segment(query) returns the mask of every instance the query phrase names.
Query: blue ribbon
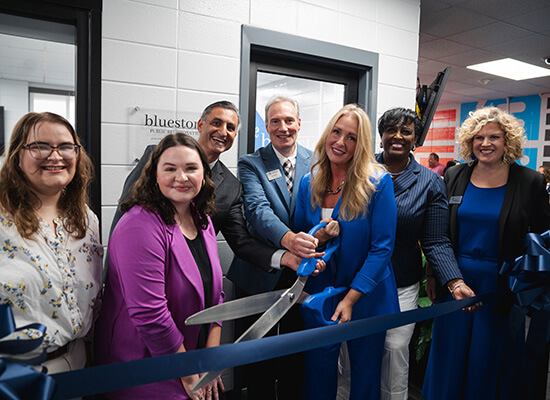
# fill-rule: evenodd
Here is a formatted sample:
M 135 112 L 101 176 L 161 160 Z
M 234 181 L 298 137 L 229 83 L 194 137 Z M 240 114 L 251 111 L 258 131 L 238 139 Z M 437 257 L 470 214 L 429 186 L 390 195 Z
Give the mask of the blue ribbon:
M 517 305 L 526 308 L 533 314 L 550 305 L 550 230 L 542 234 L 538 234 L 530 233 L 526 235 L 525 242 L 525 254 L 517 258 L 513 261 L 504 262 L 500 270 L 500 274 L 509 276 L 510 288 L 515 296 Z
M 525 356 L 522 364 L 517 364 L 518 369 L 515 374 L 519 377 L 526 398 L 531 398 L 536 386 L 537 379 L 546 379 L 546 372 L 547 368 L 545 354 L 550 342 L 550 230 L 542 234 L 530 233 L 526 235 L 524 248 L 526 253 L 512 261 L 504 262 L 500 270 L 500 274 L 508 276 L 510 287 L 515 299 L 515 303 L 510 313 L 509 338 L 507 345 L 511 347 L 516 341 L 516 336 L 524 334 L 523 325 L 526 315 L 530 315 L 531 319 L 524 352 Z M 507 375 L 503 379 L 508 379 Z
M 31 324 L 20 328 L 16 328 L 11 308 L 9 304 L 2 304 L 0 308 L 0 353 L 7 355 L 0 358 L 0 398 L 12 400 L 26 399 L 33 400 L 48 400 L 54 392 L 55 381 L 50 377 L 41 373 L 28 365 L 22 365 L 18 363 L 32 364 L 44 361 L 46 356 L 44 350 L 40 351 L 37 356 L 30 358 L 22 358 L 17 356 L 26 353 L 30 353 L 41 347 L 46 327 L 41 324 Z M 36 338 L 3 340 L 8 335 L 26 329 L 35 329 L 38 333 Z
M 499 293 L 492 293 L 461 300 L 443 303 L 420 309 L 369 318 L 336 325 L 322 327 L 276 336 L 187 352 L 106 365 L 51 375 L 57 384 L 53 399 L 58 400 L 102 393 L 157 382 L 212 370 L 222 370 L 233 367 L 304 351 L 385 331 L 392 328 L 452 313 L 480 302 L 486 303 L 497 300 Z

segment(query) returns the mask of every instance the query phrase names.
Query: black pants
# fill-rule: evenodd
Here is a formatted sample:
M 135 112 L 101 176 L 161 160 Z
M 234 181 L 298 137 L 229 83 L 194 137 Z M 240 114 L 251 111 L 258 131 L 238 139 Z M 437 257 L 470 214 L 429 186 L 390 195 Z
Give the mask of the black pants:
M 282 357 L 251 364 L 235 368 L 235 392 L 247 387 L 248 400 L 301 400 L 303 379 L 304 357 L 303 352 Z M 271 336 L 303 330 L 303 320 L 298 305 L 294 305 L 279 322 L 266 336 Z M 294 271 L 285 268 L 282 272 L 281 277 L 274 290 L 289 288 L 297 278 Z M 254 316 L 235 321 L 235 331 L 236 337 L 240 336 L 259 316 Z M 236 287 L 236 297 L 240 298 L 250 295 Z

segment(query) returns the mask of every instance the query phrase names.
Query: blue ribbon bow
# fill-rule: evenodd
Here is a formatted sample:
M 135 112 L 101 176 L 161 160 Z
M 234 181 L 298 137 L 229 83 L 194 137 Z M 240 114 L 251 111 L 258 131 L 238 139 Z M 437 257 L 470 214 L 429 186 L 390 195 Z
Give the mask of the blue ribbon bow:
M 518 364 L 521 385 L 527 392 L 525 398 L 529 398 L 536 386 L 536 382 L 541 379 L 546 379 L 547 362 L 544 354 L 550 341 L 550 230 L 542 234 L 528 233 L 525 239 L 525 254 L 511 261 L 504 262 L 500 270 L 501 275 L 508 276 L 510 288 L 515 298 L 515 304 L 511 312 L 510 329 L 515 331 L 516 335 L 524 333 L 523 326 L 526 314 L 531 317 L 528 334 L 525 343 L 525 357 L 522 364 Z M 510 346 L 514 341 L 509 341 Z
M 0 398 L 11 400 L 27 399 L 32 400 L 48 400 L 54 392 L 55 381 L 50 377 L 38 371 L 29 365 L 18 364 L 21 363 L 31 364 L 43 362 L 46 356 L 43 350 L 31 358 L 25 358 L 25 353 L 34 355 L 33 351 L 40 350 L 46 328 L 43 324 L 34 323 L 20 328 L 16 328 L 11 308 L 9 304 L 2 304 L 0 310 Z M 36 337 L 25 339 L 3 339 L 15 332 L 21 331 L 31 329 L 38 331 Z
M 517 305 L 527 308 L 532 315 L 550 305 L 550 230 L 542 234 L 538 234 L 530 233 L 526 235 L 525 242 L 525 254 L 517 258 L 513 261 L 504 262 L 499 273 L 509 277 L 510 288 L 515 296 Z

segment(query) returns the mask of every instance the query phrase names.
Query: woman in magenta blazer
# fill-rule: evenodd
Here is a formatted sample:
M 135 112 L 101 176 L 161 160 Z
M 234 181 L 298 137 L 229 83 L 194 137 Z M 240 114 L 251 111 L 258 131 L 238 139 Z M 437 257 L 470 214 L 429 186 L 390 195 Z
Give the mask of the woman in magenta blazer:
M 121 206 L 126 212 L 117 225 L 109 241 L 109 266 L 102 308 L 96 330 L 96 359 L 100 364 L 112 363 L 181 352 L 203 347 L 219 346 L 221 328 L 219 324 L 200 326 L 185 326 L 184 321 L 192 314 L 223 301 L 222 278 L 214 229 L 208 214 L 214 206 L 214 186 L 206 156 L 195 140 L 184 134 L 167 135 L 153 151 L 139 179 L 133 187 L 131 196 Z M 218 389 L 223 390 L 223 385 L 219 377 L 203 388 L 195 392 L 190 389 L 199 378 L 197 374 L 181 378 L 122 390 L 106 394 L 109 399 L 218 399 Z

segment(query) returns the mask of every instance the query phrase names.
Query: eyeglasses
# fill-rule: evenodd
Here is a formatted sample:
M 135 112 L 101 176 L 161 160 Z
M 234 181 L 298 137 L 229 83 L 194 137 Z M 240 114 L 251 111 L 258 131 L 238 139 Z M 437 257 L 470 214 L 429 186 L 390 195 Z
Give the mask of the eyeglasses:
M 32 157 L 39 160 L 43 160 L 48 158 L 52 154 L 55 149 L 61 157 L 66 160 L 71 160 L 75 158 L 81 146 L 76 144 L 69 143 L 65 143 L 58 146 L 52 146 L 46 143 L 36 142 L 21 146 L 25 149 L 29 150 Z

